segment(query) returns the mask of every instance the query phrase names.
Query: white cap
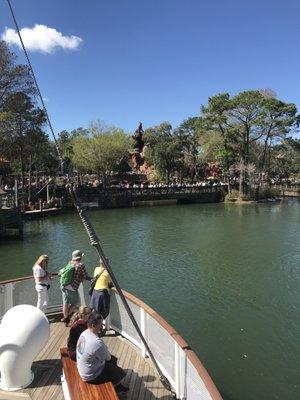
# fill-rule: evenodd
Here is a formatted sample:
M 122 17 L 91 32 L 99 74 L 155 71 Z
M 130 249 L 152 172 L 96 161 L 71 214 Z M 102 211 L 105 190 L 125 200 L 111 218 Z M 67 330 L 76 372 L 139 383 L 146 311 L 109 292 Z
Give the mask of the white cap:
M 75 250 L 74 252 L 73 250 L 72 256 L 72 260 L 79 260 L 83 257 L 81 256 L 84 256 L 84 252 L 83 254 L 80 250 Z

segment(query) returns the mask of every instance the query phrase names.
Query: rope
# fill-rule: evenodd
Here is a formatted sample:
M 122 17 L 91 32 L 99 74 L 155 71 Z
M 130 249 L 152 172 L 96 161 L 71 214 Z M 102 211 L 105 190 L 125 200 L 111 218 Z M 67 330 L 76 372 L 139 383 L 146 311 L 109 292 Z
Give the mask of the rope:
M 27 61 L 29 67 L 40 99 L 42 106 L 44 112 L 54 140 L 57 152 L 60 161 L 61 169 L 62 174 L 63 172 L 63 164 L 64 162 L 61 154 L 59 148 L 57 140 L 50 120 L 47 109 L 44 102 L 38 83 L 32 66 L 26 49 L 16 20 L 15 15 L 12 8 L 10 0 L 7 0 L 8 5 L 18 34 L 24 53 L 26 57 Z
M 86 211 L 81 206 L 80 201 L 77 195 L 75 188 L 71 185 L 67 188 L 69 189 L 69 193 L 78 212 L 79 216 L 86 231 L 90 239 L 91 245 L 96 248 L 98 254 L 110 276 L 113 283 L 132 322 L 140 338 L 146 349 L 148 354 L 154 365 L 159 375 L 160 380 L 165 388 L 170 391 L 172 396 L 176 399 L 176 393 L 172 388 L 167 378 L 165 377 L 157 363 L 150 348 L 139 327 L 117 280 L 110 266 L 109 260 L 106 257 L 100 243 L 98 236 L 91 223 L 88 215 Z
M 44 185 L 43 186 L 39 191 L 32 196 L 32 199 L 34 199 L 47 187 L 50 183 L 54 181 L 54 178 L 50 178 L 52 179 L 48 179 L 50 180 Z

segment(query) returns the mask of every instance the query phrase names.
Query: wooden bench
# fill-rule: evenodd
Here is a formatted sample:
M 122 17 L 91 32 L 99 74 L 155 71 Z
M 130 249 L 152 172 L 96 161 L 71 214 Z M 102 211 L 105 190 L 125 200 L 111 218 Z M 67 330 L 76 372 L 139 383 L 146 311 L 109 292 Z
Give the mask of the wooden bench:
M 100 384 L 90 384 L 82 380 L 79 374 L 77 369 L 76 362 L 70 359 L 67 352 L 67 348 L 60 348 L 61 357 L 61 361 L 71 400 L 117 400 L 119 399 L 111 382 Z

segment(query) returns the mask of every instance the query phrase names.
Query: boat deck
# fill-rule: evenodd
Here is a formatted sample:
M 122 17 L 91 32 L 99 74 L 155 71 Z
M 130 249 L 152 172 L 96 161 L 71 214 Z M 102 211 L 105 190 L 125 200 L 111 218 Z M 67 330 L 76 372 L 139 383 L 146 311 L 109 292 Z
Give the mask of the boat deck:
M 60 378 L 62 372 L 59 349 L 66 346 L 69 329 L 65 327 L 63 323 L 58 322 L 57 318 L 52 318 L 50 325 L 50 339 L 33 364 L 33 369 L 35 376 L 34 380 L 28 388 L 18 392 L 4 392 L 0 391 L 0 400 L 5 399 L 60 400 L 64 399 Z M 112 332 L 108 332 L 103 338 L 111 353 L 118 358 L 118 364 L 125 370 L 127 374 L 124 380 L 124 384 L 130 387 L 130 391 L 125 395 L 119 398 L 130 400 L 152 400 L 156 399 L 165 400 L 171 400 L 172 396 L 162 385 L 159 379 L 158 375 L 154 369 L 150 360 L 142 358 L 139 350 L 132 344 L 121 336 Z

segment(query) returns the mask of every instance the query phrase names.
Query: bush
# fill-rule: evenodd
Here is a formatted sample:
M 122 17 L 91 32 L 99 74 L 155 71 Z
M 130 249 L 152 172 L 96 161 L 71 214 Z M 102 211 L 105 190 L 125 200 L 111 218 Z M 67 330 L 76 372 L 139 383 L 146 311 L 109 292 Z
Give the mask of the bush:
M 231 202 L 240 201 L 252 201 L 259 200 L 276 197 L 280 195 L 280 190 L 275 188 L 271 188 L 268 186 L 263 186 L 265 187 L 253 188 L 252 188 L 249 194 L 246 194 L 240 195 L 238 190 L 234 189 L 229 193 L 225 196 L 225 201 Z
M 264 187 L 260 187 L 257 191 L 257 188 L 254 192 L 254 196 L 252 197 L 256 200 L 260 200 L 263 199 L 272 198 L 276 197 L 280 195 L 280 191 L 279 189 L 267 186 L 262 186 Z
M 225 197 L 225 203 L 226 201 L 230 202 L 234 202 L 238 200 L 239 198 L 239 191 L 235 189 L 232 189 L 230 193 L 228 193 Z

